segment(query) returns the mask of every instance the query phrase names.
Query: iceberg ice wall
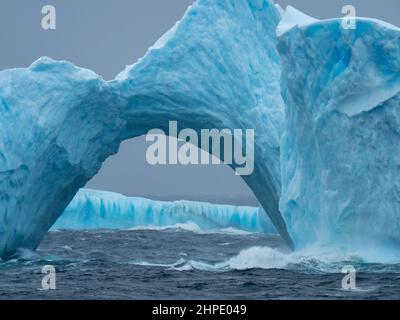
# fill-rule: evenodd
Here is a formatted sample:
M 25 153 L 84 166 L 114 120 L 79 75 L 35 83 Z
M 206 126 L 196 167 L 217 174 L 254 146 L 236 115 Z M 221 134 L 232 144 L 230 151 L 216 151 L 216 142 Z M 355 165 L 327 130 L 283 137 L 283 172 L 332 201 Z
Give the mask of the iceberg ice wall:
M 241 206 L 219 205 L 188 201 L 178 201 L 172 202 L 156 201 L 140 198 L 131 198 L 119 194 L 85 189 L 81 189 L 54 225 L 54 229 L 74 230 L 107 229 L 123 229 L 153 227 L 170 227 L 188 224 L 192 224 L 201 231 L 221 231 L 228 228 L 234 228 L 243 231 L 276 234 L 275 229 L 265 213 L 258 208 Z
M 122 119 L 118 120 L 118 109 L 113 107 L 109 94 L 105 89 L 106 85 L 99 76 L 90 71 L 78 68 L 67 62 L 57 62 L 43 57 L 28 69 L 13 69 L 0 72 L 0 228 L 0 258 L 10 254 L 19 248 L 36 248 L 44 235 L 75 195 L 77 187 L 85 184 L 87 180 L 99 170 L 102 160 L 111 153 L 117 151 L 118 144 L 116 140 L 117 132 L 123 129 Z M 100 109 L 108 104 L 107 110 Z M 116 121 L 108 121 L 115 116 Z
M 107 83 L 93 72 L 78 68 L 67 62 L 58 62 L 43 57 L 27 69 L 13 69 L 0 72 L 0 257 L 6 258 L 19 248 L 35 249 L 48 231 L 81 187 L 98 172 L 104 159 L 117 152 L 120 141 L 145 134 L 151 128 L 165 129 L 169 120 L 177 120 L 180 126 L 196 129 L 255 128 L 255 172 L 245 178 L 281 235 L 291 246 L 291 240 L 279 210 L 280 180 L 279 145 L 284 119 L 284 107 L 280 92 L 280 63 L 277 49 L 275 30 L 280 18 L 279 10 L 268 0 L 199 0 L 188 11 L 183 19 L 157 43 L 149 51 L 146 56 L 134 65 L 129 67 L 113 81 Z
M 291 235 L 298 247 L 317 242 L 331 243 L 345 247 L 396 246 L 399 250 L 400 230 L 400 36 L 400 30 L 387 24 L 369 19 L 357 19 L 356 30 L 342 28 L 342 19 L 310 23 L 300 26 L 295 26 L 281 35 L 278 47 L 282 58 L 283 79 L 282 92 L 286 105 L 287 122 L 282 144 L 282 196 L 280 204 Z

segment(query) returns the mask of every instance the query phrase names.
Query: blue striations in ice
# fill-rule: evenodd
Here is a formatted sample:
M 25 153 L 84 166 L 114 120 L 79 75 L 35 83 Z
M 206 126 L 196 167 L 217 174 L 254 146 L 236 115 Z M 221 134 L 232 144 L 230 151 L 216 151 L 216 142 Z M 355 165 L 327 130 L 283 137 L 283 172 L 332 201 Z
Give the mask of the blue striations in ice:
M 13 69 L 0 72 L 0 206 L 0 257 L 7 258 L 19 248 L 35 249 L 78 191 L 99 171 L 104 160 L 117 152 L 121 141 L 144 134 L 151 128 L 165 129 L 169 120 L 178 120 L 179 126 L 197 129 L 254 128 L 256 133 L 255 144 L 255 171 L 244 179 L 253 191 L 279 232 L 288 244 L 293 246 L 285 224 L 279 210 L 280 184 L 280 141 L 284 120 L 284 104 L 280 94 L 280 65 L 275 31 L 280 19 L 280 10 L 268 0 L 199 0 L 189 8 L 183 19 L 147 52 L 145 57 L 125 70 L 113 81 L 107 82 L 93 72 L 78 68 L 67 62 L 58 62 L 43 57 L 26 69 Z
M 139 229 L 144 228 L 178 228 L 198 232 L 233 232 L 240 231 L 276 234 L 275 229 L 265 213 L 257 208 L 253 207 L 222 205 L 188 201 L 176 201 L 172 202 L 156 201 L 140 198 L 127 197 L 120 194 L 86 189 L 81 189 L 55 224 L 52 229 L 75 230 L 112 229 L 120 229 L 124 230 L 135 228 Z
M 278 46 L 282 60 L 282 92 L 286 105 L 286 127 L 282 143 L 282 193 L 280 207 L 297 247 L 319 242 L 368 250 L 394 250 L 399 252 L 400 226 L 400 30 L 394 26 L 374 20 L 361 18 L 356 20 L 356 29 L 344 29 L 340 19 L 293 25 L 282 32 Z

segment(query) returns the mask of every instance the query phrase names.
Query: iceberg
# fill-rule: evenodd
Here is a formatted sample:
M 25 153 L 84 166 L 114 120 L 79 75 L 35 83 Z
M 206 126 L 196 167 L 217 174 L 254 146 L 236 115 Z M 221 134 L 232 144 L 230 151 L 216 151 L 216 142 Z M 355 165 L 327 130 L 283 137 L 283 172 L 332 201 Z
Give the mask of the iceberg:
M 116 153 L 122 140 L 143 135 L 155 128 L 166 131 L 170 120 L 177 121 L 182 128 L 203 129 L 255 129 L 255 169 L 252 175 L 243 177 L 259 201 L 275 229 L 291 248 L 301 248 L 314 243 L 324 243 L 347 247 L 382 248 L 399 251 L 400 227 L 400 161 L 396 155 L 399 151 L 400 32 L 397 27 L 374 19 L 357 18 L 356 30 L 342 28 L 342 19 L 318 21 L 290 7 L 285 11 L 268 0 L 198 0 L 187 11 L 184 17 L 151 48 L 143 58 L 123 71 L 113 81 L 106 81 L 93 72 L 63 61 L 41 58 L 28 68 L 0 71 L 0 257 L 6 259 L 19 249 L 34 250 L 80 190 L 100 169 L 106 158 Z M 109 209 L 124 221 L 125 208 L 138 208 L 140 201 L 81 191 L 69 207 L 78 210 L 84 205 L 90 214 L 98 207 L 106 218 Z M 222 222 L 221 213 L 232 209 L 195 204 L 188 206 L 198 217 L 208 210 L 216 214 L 215 218 L 205 217 L 207 221 Z M 145 203 L 141 210 L 149 207 L 151 212 L 166 212 L 182 205 Z M 79 217 L 68 208 L 59 223 L 85 223 L 85 216 Z M 97 217 L 91 223 L 108 224 Z M 241 223 L 246 227 L 245 216 L 241 216 Z M 248 215 L 255 218 L 255 212 L 251 211 Z
M 34 250 L 77 193 L 100 169 L 103 162 L 111 155 L 116 153 L 122 140 L 144 135 L 151 129 L 157 128 L 165 130 L 169 120 L 176 120 L 183 127 L 195 129 L 255 129 L 255 169 L 253 174 L 244 178 L 267 213 L 277 230 L 291 247 L 294 247 L 279 209 L 280 185 L 280 142 L 284 121 L 284 103 L 280 93 L 280 78 L 281 70 L 275 30 L 280 20 L 280 10 L 269 0 L 244 0 L 199 0 L 189 8 L 182 20 L 147 52 L 146 56 L 117 76 L 115 80 L 107 82 L 93 72 L 63 61 L 41 58 L 28 68 L 0 71 L 0 257 L 6 259 L 19 248 Z
M 281 144 L 282 192 L 280 207 L 291 234 L 298 248 L 317 242 L 352 248 L 367 250 L 389 248 L 399 253 L 400 227 L 400 139 L 400 32 L 398 28 L 373 19 L 358 18 L 356 30 L 342 28 L 342 19 L 295 24 L 280 34 L 278 47 L 282 61 L 282 93 L 286 107 L 286 127 Z
M 127 197 L 116 193 L 85 189 L 81 189 L 64 212 L 53 226 L 52 230 L 82 230 L 105 229 L 116 229 L 121 230 L 154 228 L 158 229 L 180 227 L 190 227 L 192 231 L 209 232 L 234 232 L 234 230 L 256 233 L 277 234 L 275 229 L 265 213 L 261 209 L 254 207 L 222 205 L 188 201 L 155 201 L 142 198 Z

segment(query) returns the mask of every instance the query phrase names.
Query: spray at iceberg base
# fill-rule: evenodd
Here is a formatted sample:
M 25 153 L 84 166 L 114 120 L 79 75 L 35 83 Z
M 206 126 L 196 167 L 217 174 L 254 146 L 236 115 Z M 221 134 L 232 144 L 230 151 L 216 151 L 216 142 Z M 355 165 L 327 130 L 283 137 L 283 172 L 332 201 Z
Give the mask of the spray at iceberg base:
M 35 249 L 78 192 L 100 169 L 106 158 L 115 153 L 123 140 L 142 135 L 155 127 L 167 131 L 168 120 L 176 120 L 184 128 L 255 129 L 255 173 L 243 178 L 254 193 L 276 230 L 290 247 L 300 248 L 320 242 L 339 246 L 383 249 L 398 256 L 400 233 L 400 178 L 399 151 L 400 30 L 383 22 L 358 18 L 356 30 L 341 28 L 341 20 L 317 21 L 289 7 L 285 12 L 268 0 L 199 0 L 189 8 L 184 18 L 149 50 L 145 57 L 121 73 L 115 80 L 107 82 L 91 71 L 79 68 L 69 63 L 42 58 L 26 69 L 13 69 L 0 72 L 0 257 L 6 259 L 20 248 Z

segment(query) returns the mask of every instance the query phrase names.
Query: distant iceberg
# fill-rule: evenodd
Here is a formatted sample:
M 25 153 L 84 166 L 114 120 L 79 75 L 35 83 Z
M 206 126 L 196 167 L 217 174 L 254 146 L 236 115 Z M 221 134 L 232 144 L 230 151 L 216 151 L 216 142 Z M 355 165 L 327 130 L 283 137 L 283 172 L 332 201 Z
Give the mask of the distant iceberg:
M 74 199 L 51 229 L 76 230 L 107 229 L 118 229 L 122 230 L 135 229 L 145 229 L 180 228 L 203 232 L 234 232 L 234 228 L 239 231 L 272 234 L 277 233 L 267 216 L 261 209 L 253 207 L 222 205 L 188 201 L 179 201 L 169 202 L 127 197 L 116 193 L 100 191 L 81 189 Z

